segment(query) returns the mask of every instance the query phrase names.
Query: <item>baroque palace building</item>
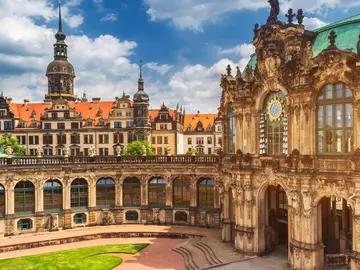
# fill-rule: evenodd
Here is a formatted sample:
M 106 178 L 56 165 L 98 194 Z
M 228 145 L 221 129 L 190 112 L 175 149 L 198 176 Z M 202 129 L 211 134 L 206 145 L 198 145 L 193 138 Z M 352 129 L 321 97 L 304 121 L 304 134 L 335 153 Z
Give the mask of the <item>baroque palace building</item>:
M 221 79 L 222 94 L 220 110 L 222 116 L 224 135 L 223 140 L 224 150 L 220 167 L 222 214 L 223 220 L 223 240 L 234 242 L 235 248 L 244 253 L 258 255 L 270 253 L 275 249 L 284 251 L 291 269 L 321 269 L 333 267 L 360 269 L 360 94 L 360 16 L 358 15 L 313 31 L 306 30 L 303 24 L 304 15 L 302 9 L 295 13 L 291 8 L 286 15 L 287 22 L 278 21 L 279 3 L 271 0 L 271 14 L 263 26 L 255 25 L 253 43 L 256 49 L 243 73 L 238 67 L 233 76 L 230 65 Z
M 218 157 L 213 155 L 177 155 L 183 153 L 184 141 L 184 123 L 187 123 L 185 110 L 177 106 L 176 110 L 171 110 L 164 105 L 158 110 L 149 110 L 149 97 L 144 88 L 144 83 L 141 68 L 138 89 L 132 100 L 125 93 L 114 101 L 105 102 L 96 97 L 89 102 L 85 94 L 80 100 L 74 94 L 75 69 L 67 60 L 68 53 L 61 22 L 61 8 L 59 8 L 59 28 L 54 46 L 54 60 L 47 66 L 48 92 L 43 103 L 31 103 L 26 99 L 22 105 L 16 103 L 0 94 L 0 135 L 8 133 L 16 137 L 25 148 L 27 156 L 12 156 L 11 146 L 5 149 L 7 156 L 0 159 L 0 234 L 11 235 L 68 229 L 76 227 L 133 223 L 142 224 L 181 224 L 220 227 L 220 212 L 219 182 L 217 170 Z M 132 140 L 151 141 L 157 156 L 123 156 L 123 149 Z M 195 121 L 199 126 L 205 118 L 206 136 L 211 136 L 210 126 L 212 126 L 214 138 L 221 133 L 221 129 L 215 129 L 215 117 L 203 115 Z M 214 139 L 205 147 L 215 147 Z M 199 130 L 200 137 L 205 129 Z M 197 147 L 206 143 L 201 141 Z
M 25 147 L 25 155 L 36 156 L 51 156 L 56 155 L 89 156 L 89 149 L 94 148 L 96 153 L 101 156 L 123 154 L 127 144 L 135 140 L 143 140 L 151 142 L 155 153 L 159 155 L 168 155 L 185 154 L 188 150 L 183 148 L 187 138 L 183 135 L 189 131 L 188 127 L 184 131 L 184 124 L 194 117 L 186 114 L 185 109 L 177 105 L 176 110 L 171 110 L 164 105 L 158 110 L 149 110 L 150 102 L 149 96 L 145 91 L 141 65 L 137 91 L 132 98 L 124 93 L 113 101 L 103 101 L 95 96 L 90 102 L 85 94 L 79 99 L 74 93 L 75 68 L 68 60 L 68 47 L 65 42 L 67 36 L 62 32 L 61 6 L 59 12 L 59 29 L 55 36 L 56 40 L 54 47 L 54 60 L 47 66 L 46 75 L 48 79 L 48 92 L 45 96 L 44 103 L 32 103 L 26 99 L 21 103 L 16 103 L 1 94 L 0 99 L 0 135 L 8 133 L 16 137 L 20 144 Z M 210 114 L 202 114 L 201 118 L 206 122 L 207 138 L 198 141 L 204 142 L 198 147 L 207 149 L 199 153 L 206 154 L 212 154 L 220 145 L 215 143 L 215 138 L 220 133 L 215 131 L 216 127 L 215 118 Z M 209 140 L 214 143 L 208 144 L 207 137 L 213 137 Z M 198 137 L 202 137 L 200 132 Z

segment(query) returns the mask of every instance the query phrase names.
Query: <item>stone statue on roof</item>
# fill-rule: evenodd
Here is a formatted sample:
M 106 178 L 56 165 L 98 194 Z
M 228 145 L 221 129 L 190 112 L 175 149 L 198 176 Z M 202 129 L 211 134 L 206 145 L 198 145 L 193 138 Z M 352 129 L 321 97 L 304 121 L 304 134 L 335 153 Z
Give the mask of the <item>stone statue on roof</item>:
M 121 148 L 118 144 L 118 147 L 117 145 L 115 149 L 116 153 L 116 154 L 118 157 L 121 156 Z
M 91 157 L 95 157 L 96 153 L 96 150 L 94 146 L 92 145 L 91 145 L 88 150 L 88 155 Z
M 42 157 L 41 148 L 40 146 L 36 148 L 36 151 L 37 157 L 40 157 L 38 158 Z
M 146 156 L 147 154 L 146 146 L 144 145 L 142 145 L 142 156 Z
M 6 146 L 5 151 L 6 155 L 11 156 L 13 153 L 13 148 L 10 146 Z
M 280 8 L 279 1 L 277 0 L 268 0 L 269 4 L 270 2 L 271 8 L 270 15 L 268 19 L 269 22 L 272 22 L 277 21 L 280 10 Z
M 63 151 L 64 157 L 69 157 L 70 151 L 69 147 L 64 147 Z

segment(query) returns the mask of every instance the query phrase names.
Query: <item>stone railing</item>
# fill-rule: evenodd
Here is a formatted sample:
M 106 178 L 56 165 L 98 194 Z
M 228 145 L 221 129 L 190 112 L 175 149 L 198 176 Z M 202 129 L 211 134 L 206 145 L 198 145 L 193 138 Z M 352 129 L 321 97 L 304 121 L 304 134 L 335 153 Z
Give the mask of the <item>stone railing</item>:
M 220 166 L 227 169 L 246 170 L 256 171 L 257 170 L 262 170 L 266 167 L 272 167 L 274 171 L 286 173 L 320 173 L 325 172 L 360 173 L 360 162 L 357 162 L 351 155 L 341 156 L 305 156 L 301 155 L 295 156 L 269 156 L 247 155 L 224 155 L 222 157 Z
M 334 267 L 341 267 L 349 265 L 351 261 L 351 254 L 349 253 L 345 253 L 341 254 L 325 254 L 325 267 L 331 267 L 332 270 L 333 268 Z
M 214 155 L 198 156 L 179 155 L 177 156 L 97 156 L 93 157 L 83 156 L 71 156 L 67 157 L 57 156 L 42 157 L 26 156 L 15 156 L 6 158 L 0 158 L 0 166 L 19 166 L 42 165 L 50 165 L 83 164 L 116 164 L 151 163 L 156 163 L 187 164 L 206 164 L 215 165 L 219 163 L 219 157 Z

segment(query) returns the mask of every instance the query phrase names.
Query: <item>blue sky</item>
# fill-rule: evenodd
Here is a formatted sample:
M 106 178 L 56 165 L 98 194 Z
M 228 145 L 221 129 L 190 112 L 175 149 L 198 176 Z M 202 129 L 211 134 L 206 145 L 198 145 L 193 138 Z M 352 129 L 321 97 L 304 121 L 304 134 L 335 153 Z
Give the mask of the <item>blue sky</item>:
M 76 94 L 80 95 L 85 91 L 89 97 L 99 96 L 104 100 L 112 100 L 124 91 L 132 96 L 136 91 L 140 59 L 145 63 L 144 71 L 147 91 L 150 95 L 152 108 L 158 108 L 163 101 L 170 107 L 175 107 L 176 103 L 186 106 L 188 112 L 217 112 L 221 90 L 219 86 L 220 75 L 225 72 L 225 67 L 229 62 L 234 68 L 238 64 L 242 70 L 254 49 L 251 43 L 253 35 L 253 25 L 265 23 L 270 10 L 267 0 L 63 0 L 64 30 L 68 37 L 66 41 L 69 46 L 69 61 L 74 65 L 77 77 L 75 83 Z M 28 98 L 33 102 L 42 100 L 47 90 L 45 72 L 46 66 L 52 59 L 52 46 L 57 26 L 57 0 L 0 0 L 0 90 L 17 101 Z M 289 7 L 296 9 L 303 8 L 306 16 L 305 25 L 309 30 L 360 13 L 360 0 L 283 0 L 281 4 L 281 13 L 285 14 Z

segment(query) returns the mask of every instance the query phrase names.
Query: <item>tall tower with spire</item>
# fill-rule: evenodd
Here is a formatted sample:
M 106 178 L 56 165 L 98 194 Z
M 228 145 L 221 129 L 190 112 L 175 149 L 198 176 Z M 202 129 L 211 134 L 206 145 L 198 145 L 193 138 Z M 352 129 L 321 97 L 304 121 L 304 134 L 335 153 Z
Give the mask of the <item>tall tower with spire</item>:
M 48 79 L 48 94 L 44 95 L 46 99 L 56 100 L 57 99 L 62 98 L 69 101 L 75 101 L 76 97 L 74 94 L 74 84 L 75 72 L 72 64 L 68 62 L 67 57 L 67 46 L 65 42 L 66 36 L 63 32 L 62 27 L 61 5 L 61 1 L 59 0 L 59 26 L 58 31 L 55 36 L 56 42 L 54 45 L 54 60 L 49 64 L 47 68 L 46 75 Z
M 144 91 L 144 82 L 142 74 L 142 60 L 140 63 L 140 76 L 138 80 L 138 89 L 133 98 L 134 118 L 134 140 L 143 140 L 147 141 L 150 140 L 150 133 L 151 127 L 149 117 L 149 98 L 148 94 Z

